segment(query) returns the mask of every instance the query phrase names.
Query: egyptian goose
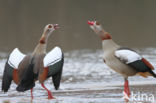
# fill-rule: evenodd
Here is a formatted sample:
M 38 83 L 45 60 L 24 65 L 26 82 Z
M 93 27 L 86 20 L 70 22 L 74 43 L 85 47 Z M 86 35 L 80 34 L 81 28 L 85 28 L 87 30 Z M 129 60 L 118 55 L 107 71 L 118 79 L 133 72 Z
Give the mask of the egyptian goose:
M 136 52 L 133 50 L 128 48 L 122 47 L 114 42 L 112 39 L 111 35 L 103 29 L 99 22 L 95 21 L 88 21 L 88 23 L 93 31 L 100 37 L 102 41 L 103 55 L 103 59 L 106 65 L 108 66 L 115 71 L 123 76 L 125 81 L 124 86 L 124 92 L 128 97 L 130 96 L 130 92 L 129 88 L 128 79 L 129 76 L 133 76 L 137 74 L 138 74 L 144 77 L 151 76 L 156 77 L 156 74 L 151 70 L 154 70 L 154 68 L 146 59 L 141 56 Z
M 58 47 L 56 47 L 48 53 L 46 55 L 46 51 L 47 43 L 48 38 L 53 31 L 58 28 L 58 24 L 49 24 L 45 26 L 43 33 L 40 39 L 38 44 L 32 53 L 28 55 L 26 55 L 22 53 L 16 48 L 13 50 L 6 62 L 4 71 L 3 75 L 2 86 L 2 91 L 7 92 L 10 87 L 12 80 L 17 84 L 17 86 L 16 90 L 20 92 L 23 92 L 31 89 L 31 96 L 33 100 L 33 94 L 32 92 L 35 85 L 35 81 L 38 80 L 41 84 L 42 87 L 47 91 L 48 95 L 48 99 L 52 99 L 54 98 L 51 92 L 45 87 L 44 82 L 46 80 L 50 77 L 52 77 L 53 83 L 56 90 L 59 88 L 62 72 L 64 60 L 63 54 L 60 48 Z

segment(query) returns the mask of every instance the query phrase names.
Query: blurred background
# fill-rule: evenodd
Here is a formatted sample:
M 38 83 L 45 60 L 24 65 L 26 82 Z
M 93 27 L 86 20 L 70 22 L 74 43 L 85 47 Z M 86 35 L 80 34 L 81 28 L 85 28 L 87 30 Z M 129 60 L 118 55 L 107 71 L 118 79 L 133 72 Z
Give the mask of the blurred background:
M 48 46 L 48 50 L 52 49 L 56 45 L 60 46 L 65 51 L 77 50 L 82 49 L 101 49 L 101 40 L 94 33 L 89 27 L 86 20 L 98 20 L 103 26 L 107 31 L 111 33 L 114 40 L 119 44 L 126 46 L 141 48 L 148 47 L 156 47 L 156 34 L 155 36 L 156 28 L 156 5 L 155 7 L 156 1 L 154 0 L 0 0 L 0 52 L 9 52 L 16 47 L 19 47 L 21 51 L 26 52 L 32 51 L 36 45 L 42 33 L 43 29 L 46 24 L 53 23 L 57 23 L 60 25 L 60 29 L 56 30 L 49 38 Z

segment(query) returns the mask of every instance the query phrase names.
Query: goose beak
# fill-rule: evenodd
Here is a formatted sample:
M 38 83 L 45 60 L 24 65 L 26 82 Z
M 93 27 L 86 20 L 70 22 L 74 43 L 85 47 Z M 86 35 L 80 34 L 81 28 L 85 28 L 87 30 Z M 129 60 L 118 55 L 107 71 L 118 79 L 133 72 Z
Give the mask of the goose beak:
M 54 24 L 54 29 L 58 29 L 59 28 L 58 24 Z
M 90 26 L 94 25 L 94 21 L 89 21 L 87 22 Z

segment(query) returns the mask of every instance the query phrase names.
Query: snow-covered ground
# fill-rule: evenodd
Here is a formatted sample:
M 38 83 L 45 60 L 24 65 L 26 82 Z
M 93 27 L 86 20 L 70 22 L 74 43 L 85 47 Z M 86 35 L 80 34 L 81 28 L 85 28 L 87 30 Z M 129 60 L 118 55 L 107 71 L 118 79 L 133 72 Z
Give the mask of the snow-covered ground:
M 102 57 L 102 50 L 76 50 L 74 51 L 66 52 L 65 55 L 65 60 L 62 78 L 62 82 L 61 83 L 60 88 L 58 91 L 54 90 L 54 89 L 51 78 L 45 82 L 45 84 L 53 93 L 53 95 L 57 98 L 54 100 L 48 100 L 46 91 L 42 88 L 38 82 L 36 82 L 36 85 L 33 92 L 34 94 L 34 99 L 35 100 L 31 101 L 30 96 L 30 91 L 28 91 L 24 93 L 20 93 L 15 91 L 16 86 L 13 82 L 10 89 L 7 93 L 4 93 L 0 92 L 0 102 L 9 103 L 63 103 L 123 103 L 124 100 L 122 99 L 123 93 L 122 95 L 123 83 L 123 78 L 112 70 L 107 67 L 103 62 Z M 144 88 L 140 90 L 144 91 L 145 88 L 147 90 L 144 92 L 152 93 L 152 87 L 154 90 L 154 85 L 156 85 L 156 81 L 153 77 L 145 78 L 144 78 L 137 76 L 129 78 L 131 87 L 132 87 L 132 90 L 137 90 L 137 88 L 133 88 L 133 86 L 135 87 L 142 88 L 139 86 L 146 85 Z M 148 60 L 156 67 L 156 48 L 147 48 L 145 49 L 141 49 L 137 50 L 140 54 Z M 8 54 L 4 53 L 0 53 L 0 77 L 2 77 L 3 72 L 6 59 Z M 148 91 L 148 85 L 152 85 L 149 89 Z M 0 86 L 1 84 L 1 79 L 0 81 Z

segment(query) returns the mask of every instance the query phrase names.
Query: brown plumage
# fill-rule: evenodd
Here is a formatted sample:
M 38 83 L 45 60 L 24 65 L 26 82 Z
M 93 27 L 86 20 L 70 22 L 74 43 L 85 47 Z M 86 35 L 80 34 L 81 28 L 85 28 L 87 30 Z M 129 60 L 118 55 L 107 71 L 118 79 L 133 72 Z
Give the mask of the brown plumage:
M 19 82 L 19 77 L 17 72 L 18 72 L 15 68 L 13 71 L 13 80 L 17 85 Z

